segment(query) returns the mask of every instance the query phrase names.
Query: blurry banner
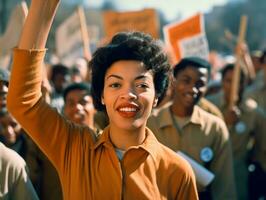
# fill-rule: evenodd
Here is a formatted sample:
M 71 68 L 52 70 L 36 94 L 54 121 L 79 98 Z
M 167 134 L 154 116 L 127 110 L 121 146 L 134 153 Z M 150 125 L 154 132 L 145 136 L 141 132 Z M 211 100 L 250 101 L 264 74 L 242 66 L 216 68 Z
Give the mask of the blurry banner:
M 86 54 L 90 53 L 90 42 L 94 43 L 100 39 L 97 39 L 99 31 L 97 25 L 88 25 L 87 23 L 86 16 L 82 8 L 79 8 L 70 16 L 57 28 L 55 36 L 56 38 L 56 51 L 57 55 L 63 63 L 69 66 L 73 64 L 77 58 L 85 56 L 88 57 Z M 90 13 L 90 17 L 95 18 L 92 14 L 96 14 L 95 13 Z
M 19 40 L 23 25 L 25 21 L 26 17 L 28 13 L 28 9 L 26 3 L 23 1 L 17 5 L 13 10 L 9 20 L 8 23 L 7 27 L 4 34 L 0 37 L 0 67 L 6 67 L 9 61 L 8 56 L 9 58 L 10 54 L 12 48 L 16 47 Z
M 112 36 L 118 32 L 125 31 L 141 31 L 147 33 L 148 33 L 154 37 L 157 38 L 159 37 L 159 22 L 156 10 L 152 9 L 143 9 L 145 10 L 128 12 L 123 12 L 105 11 L 103 15 L 104 26 L 105 30 L 105 35 L 107 40 L 111 38 Z
M 182 58 L 192 56 L 197 56 L 208 60 L 209 50 L 208 44 L 205 32 L 203 14 L 200 13 L 180 22 L 167 25 L 164 28 L 164 36 L 166 44 L 169 46 L 174 56 L 173 57 L 175 63 L 179 61 Z
M 77 12 L 78 10 L 79 19 L 80 23 L 80 27 L 81 33 L 83 44 L 83 51 L 84 57 L 88 60 L 92 59 L 91 58 L 91 53 L 89 45 L 90 44 L 89 40 L 89 36 L 88 34 L 86 18 L 84 13 L 84 9 L 80 6 L 79 5 Z
M 78 12 L 75 12 L 69 17 L 57 28 L 56 33 L 56 46 L 57 54 L 59 57 L 63 57 L 70 53 L 72 51 L 82 48 L 82 37 L 80 28 L 80 24 Z

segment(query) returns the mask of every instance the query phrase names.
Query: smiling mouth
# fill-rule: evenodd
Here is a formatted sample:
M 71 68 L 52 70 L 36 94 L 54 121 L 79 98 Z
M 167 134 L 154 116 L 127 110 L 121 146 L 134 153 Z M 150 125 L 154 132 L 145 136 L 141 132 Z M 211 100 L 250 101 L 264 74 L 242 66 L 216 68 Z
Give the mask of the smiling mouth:
M 139 110 L 139 108 L 134 106 L 135 107 L 119 107 L 117 110 L 121 116 L 127 118 L 131 118 L 136 116 Z

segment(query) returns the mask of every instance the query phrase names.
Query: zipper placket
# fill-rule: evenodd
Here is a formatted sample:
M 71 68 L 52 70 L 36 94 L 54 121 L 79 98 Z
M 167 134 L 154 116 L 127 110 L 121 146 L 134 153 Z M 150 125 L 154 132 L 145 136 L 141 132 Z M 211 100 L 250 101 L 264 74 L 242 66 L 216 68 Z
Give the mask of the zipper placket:
M 119 160 L 120 170 L 121 170 L 122 182 L 121 194 L 121 198 L 119 199 L 123 200 L 124 191 L 125 187 L 125 182 L 124 184 L 125 178 L 125 174 L 124 176 L 125 172 L 123 162 L 124 157 L 120 162 Z

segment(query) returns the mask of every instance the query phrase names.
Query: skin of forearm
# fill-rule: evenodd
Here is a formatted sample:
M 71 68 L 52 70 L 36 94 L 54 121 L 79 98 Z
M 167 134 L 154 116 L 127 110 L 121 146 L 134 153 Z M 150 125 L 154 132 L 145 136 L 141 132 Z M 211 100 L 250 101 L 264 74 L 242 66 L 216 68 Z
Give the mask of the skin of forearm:
M 44 49 L 45 47 L 49 32 L 56 12 L 58 6 L 60 2 L 60 0 L 32 0 L 28 15 L 25 22 L 21 35 L 20 42 L 19 40 L 18 48 L 23 49 Z

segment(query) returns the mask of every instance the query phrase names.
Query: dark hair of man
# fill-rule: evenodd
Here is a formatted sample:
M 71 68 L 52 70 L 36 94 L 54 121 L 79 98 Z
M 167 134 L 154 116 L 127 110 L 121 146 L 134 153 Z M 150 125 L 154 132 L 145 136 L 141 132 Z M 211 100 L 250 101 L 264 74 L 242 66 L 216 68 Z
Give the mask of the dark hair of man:
M 62 64 L 55 64 L 57 65 L 53 65 L 51 71 L 51 80 L 54 81 L 54 80 L 57 75 L 58 74 L 69 75 L 70 73 L 70 69 L 66 66 Z
M 64 103 L 66 100 L 66 98 L 68 94 L 69 93 L 74 90 L 79 90 L 86 91 L 86 94 L 90 96 L 91 96 L 91 85 L 87 83 L 81 82 L 79 83 L 74 83 L 70 84 L 64 89 L 63 93 Z
M 264 49 L 260 58 L 260 62 L 261 64 L 265 64 L 266 62 L 266 48 L 265 51 Z
M 206 68 L 208 71 L 208 79 L 210 76 L 211 67 L 210 63 L 203 59 L 198 57 L 188 57 L 181 59 L 181 61 L 174 66 L 173 73 L 174 77 L 181 71 L 182 71 L 188 67 L 202 68 Z
M 231 70 L 234 70 L 235 64 L 231 63 L 230 64 L 226 64 L 221 70 L 222 80 L 223 80 L 227 72 Z M 243 84 L 245 80 L 245 75 L 243 71 L 244 70 L 241 70 L 240 77 L 240 83 Z
M 89 64 L 92 70 L 92 95 L 94 103 L 96 109 L 101 111 L 105 111 L 105 106 L 101 102 L 101 98 L 104 86 L 104 79 L 107 69 L 114 63 L 121 60 L 133 60 L 143 62 L 146 70 L 151 70 L 154 78 L 154 82 L 156 94 L 158 98 L 158 103 L 160 102 L 164 95 L 168 86 L 169 78 L 169 73 L 170 65 L 168 61 L 167 55 L 163 52 L 162 48 L 157 41 L 153 39 L 150 35 L 145 34 L 141 32 L 122 32 L 115 35 L 110 42 L 110 43 L 105 46 L 98 49 L 93 55 L 91 60 Z

